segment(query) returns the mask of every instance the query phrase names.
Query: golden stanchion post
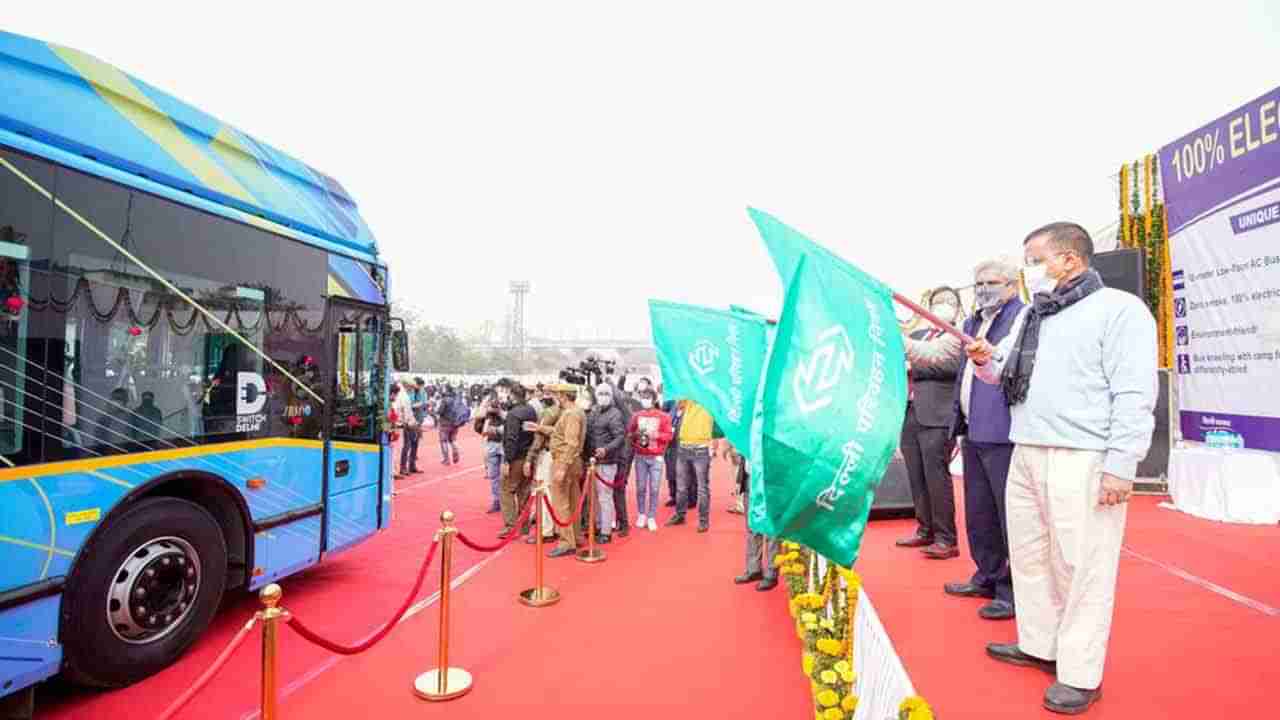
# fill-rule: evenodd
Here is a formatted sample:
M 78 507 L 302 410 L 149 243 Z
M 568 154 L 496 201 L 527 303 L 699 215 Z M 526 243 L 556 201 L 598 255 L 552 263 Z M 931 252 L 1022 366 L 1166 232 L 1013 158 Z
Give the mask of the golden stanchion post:
M 589 493 L 588 542 L 588 548 L 578 551 L 576 559 L 585 563 L 596 563 L 604 561 L 607 557 L 604 551 L 596 547 L 595 540 L 595 529 L 598 512 L 598 496 L 596 490 L 596 461 L 593 457 L 590 462 L 586 479 Z
M 264 608 L 259 614 L 263 625 L 262 646 L 261 698 L 260 711 L 261 720 L 278 720 L 277 665 L 278 625 L 285 612 L 278 606 L 282 596 L 282 590 L 279 585 L 272 583 L 263 588 L 258 595 Z
M 414 691 L 419 697 L 431 701 L 443 701 L 460 697 L 472 690 L 472 676 L 464 669 L 449 666 L 450 582 L 452 546 L 457 530 L 453 525 L 454 513 L 446 510 L 441 515 L 442 528 L 435 535 L 441 544 L 441 574 L 439 604 L 439 646 L 437 667 L 418 676 L 414 683 Z
M 545 557 L 543 549 L 544 543 L 543 539 L 544 525 L 543 514 L 541 505 L 546 494 L 547 488 L 545 482 L 534 487 L 533 502 L 533 510 L 536 514 L 535 575 L 535 586 L 519 593 L 518 599 L 522 604 L 532 607 L 543 607 L 557 603 L 561 598 L 558 590 L 544 585 L 544 570 L 543 565 Z

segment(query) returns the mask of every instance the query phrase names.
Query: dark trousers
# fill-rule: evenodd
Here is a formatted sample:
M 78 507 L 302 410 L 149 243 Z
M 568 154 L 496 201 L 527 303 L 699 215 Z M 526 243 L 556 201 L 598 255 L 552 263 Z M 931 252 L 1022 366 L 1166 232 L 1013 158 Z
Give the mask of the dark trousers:
M 678 453 L 678 442 L 673 440 L 666 452 L 664 458 L 664 463 L 669 493 L 669 500 L 675 501 L 679 498 L 678 475 L 678 468 L 679 464 Z
M 977 568 L 971 582 L 975 585 L 994 589 L 996 598 L 1013 604 L 1014 598 L 1010 571 L 1005 496 L 1007 479 L 1014 448 L 1013 444 L 989 444 L 964 442 L 963 449 L 966 529 L 972 557 Z
M 421 432 L 420 427 L 402 427 L 403 438 L 400 456 L 400 470 L 402 474 L 417 470 L 417 456 Z
M 707 447 L 685 447 L 678 448 L 678 488 L 676 516 L 683 518 L 687 510 L 696 502 L 700 525 L 709 523 L 710 506 L 709 499 L 709 471 L 711 459 L 711 450 Z
M 953 446 L 949 438 L 950 430 L 946 427 L 926 427 L 917 421 L 913 405 L 909 403 L 901 437 L 901 448 L 908 471 L 919 535 L 932 538 L 935 542 L 951 546 L 957 545 L 957 531 L 955 521 L 954 492 L 949 468 L 950 454 Z

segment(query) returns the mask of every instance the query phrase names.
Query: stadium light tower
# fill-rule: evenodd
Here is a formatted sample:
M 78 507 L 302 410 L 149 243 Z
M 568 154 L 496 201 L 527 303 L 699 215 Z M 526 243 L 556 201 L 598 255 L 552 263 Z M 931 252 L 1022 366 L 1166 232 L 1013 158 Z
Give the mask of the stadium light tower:
M 525 298 L 530 290 L 530 281 L 511 281 L 509 287 L 513 302 L 510 342 L 518 358 L 524 360 L 526 345 L 525 315 L 524 310 Z

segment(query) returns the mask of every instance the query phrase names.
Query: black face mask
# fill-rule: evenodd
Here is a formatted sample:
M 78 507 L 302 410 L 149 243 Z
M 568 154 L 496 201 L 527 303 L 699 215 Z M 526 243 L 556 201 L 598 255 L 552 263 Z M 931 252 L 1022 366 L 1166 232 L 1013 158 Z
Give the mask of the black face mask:
M 547 398 L 542 400 L 542 405 L 543 403 L 544 408 L 551 408 L 556 404 L 554 399 Z

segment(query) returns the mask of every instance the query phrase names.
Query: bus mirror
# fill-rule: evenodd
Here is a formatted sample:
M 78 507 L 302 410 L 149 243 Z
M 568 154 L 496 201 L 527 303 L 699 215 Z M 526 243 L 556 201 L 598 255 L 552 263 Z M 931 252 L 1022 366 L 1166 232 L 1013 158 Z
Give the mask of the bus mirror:
M 391 337 L 392 343 L 392 359 L 393 369 L 397 372 L 407 372 L 410 370 L 409 363 L 409 352 L 408 333 L 404 330 L 394 330 Z

